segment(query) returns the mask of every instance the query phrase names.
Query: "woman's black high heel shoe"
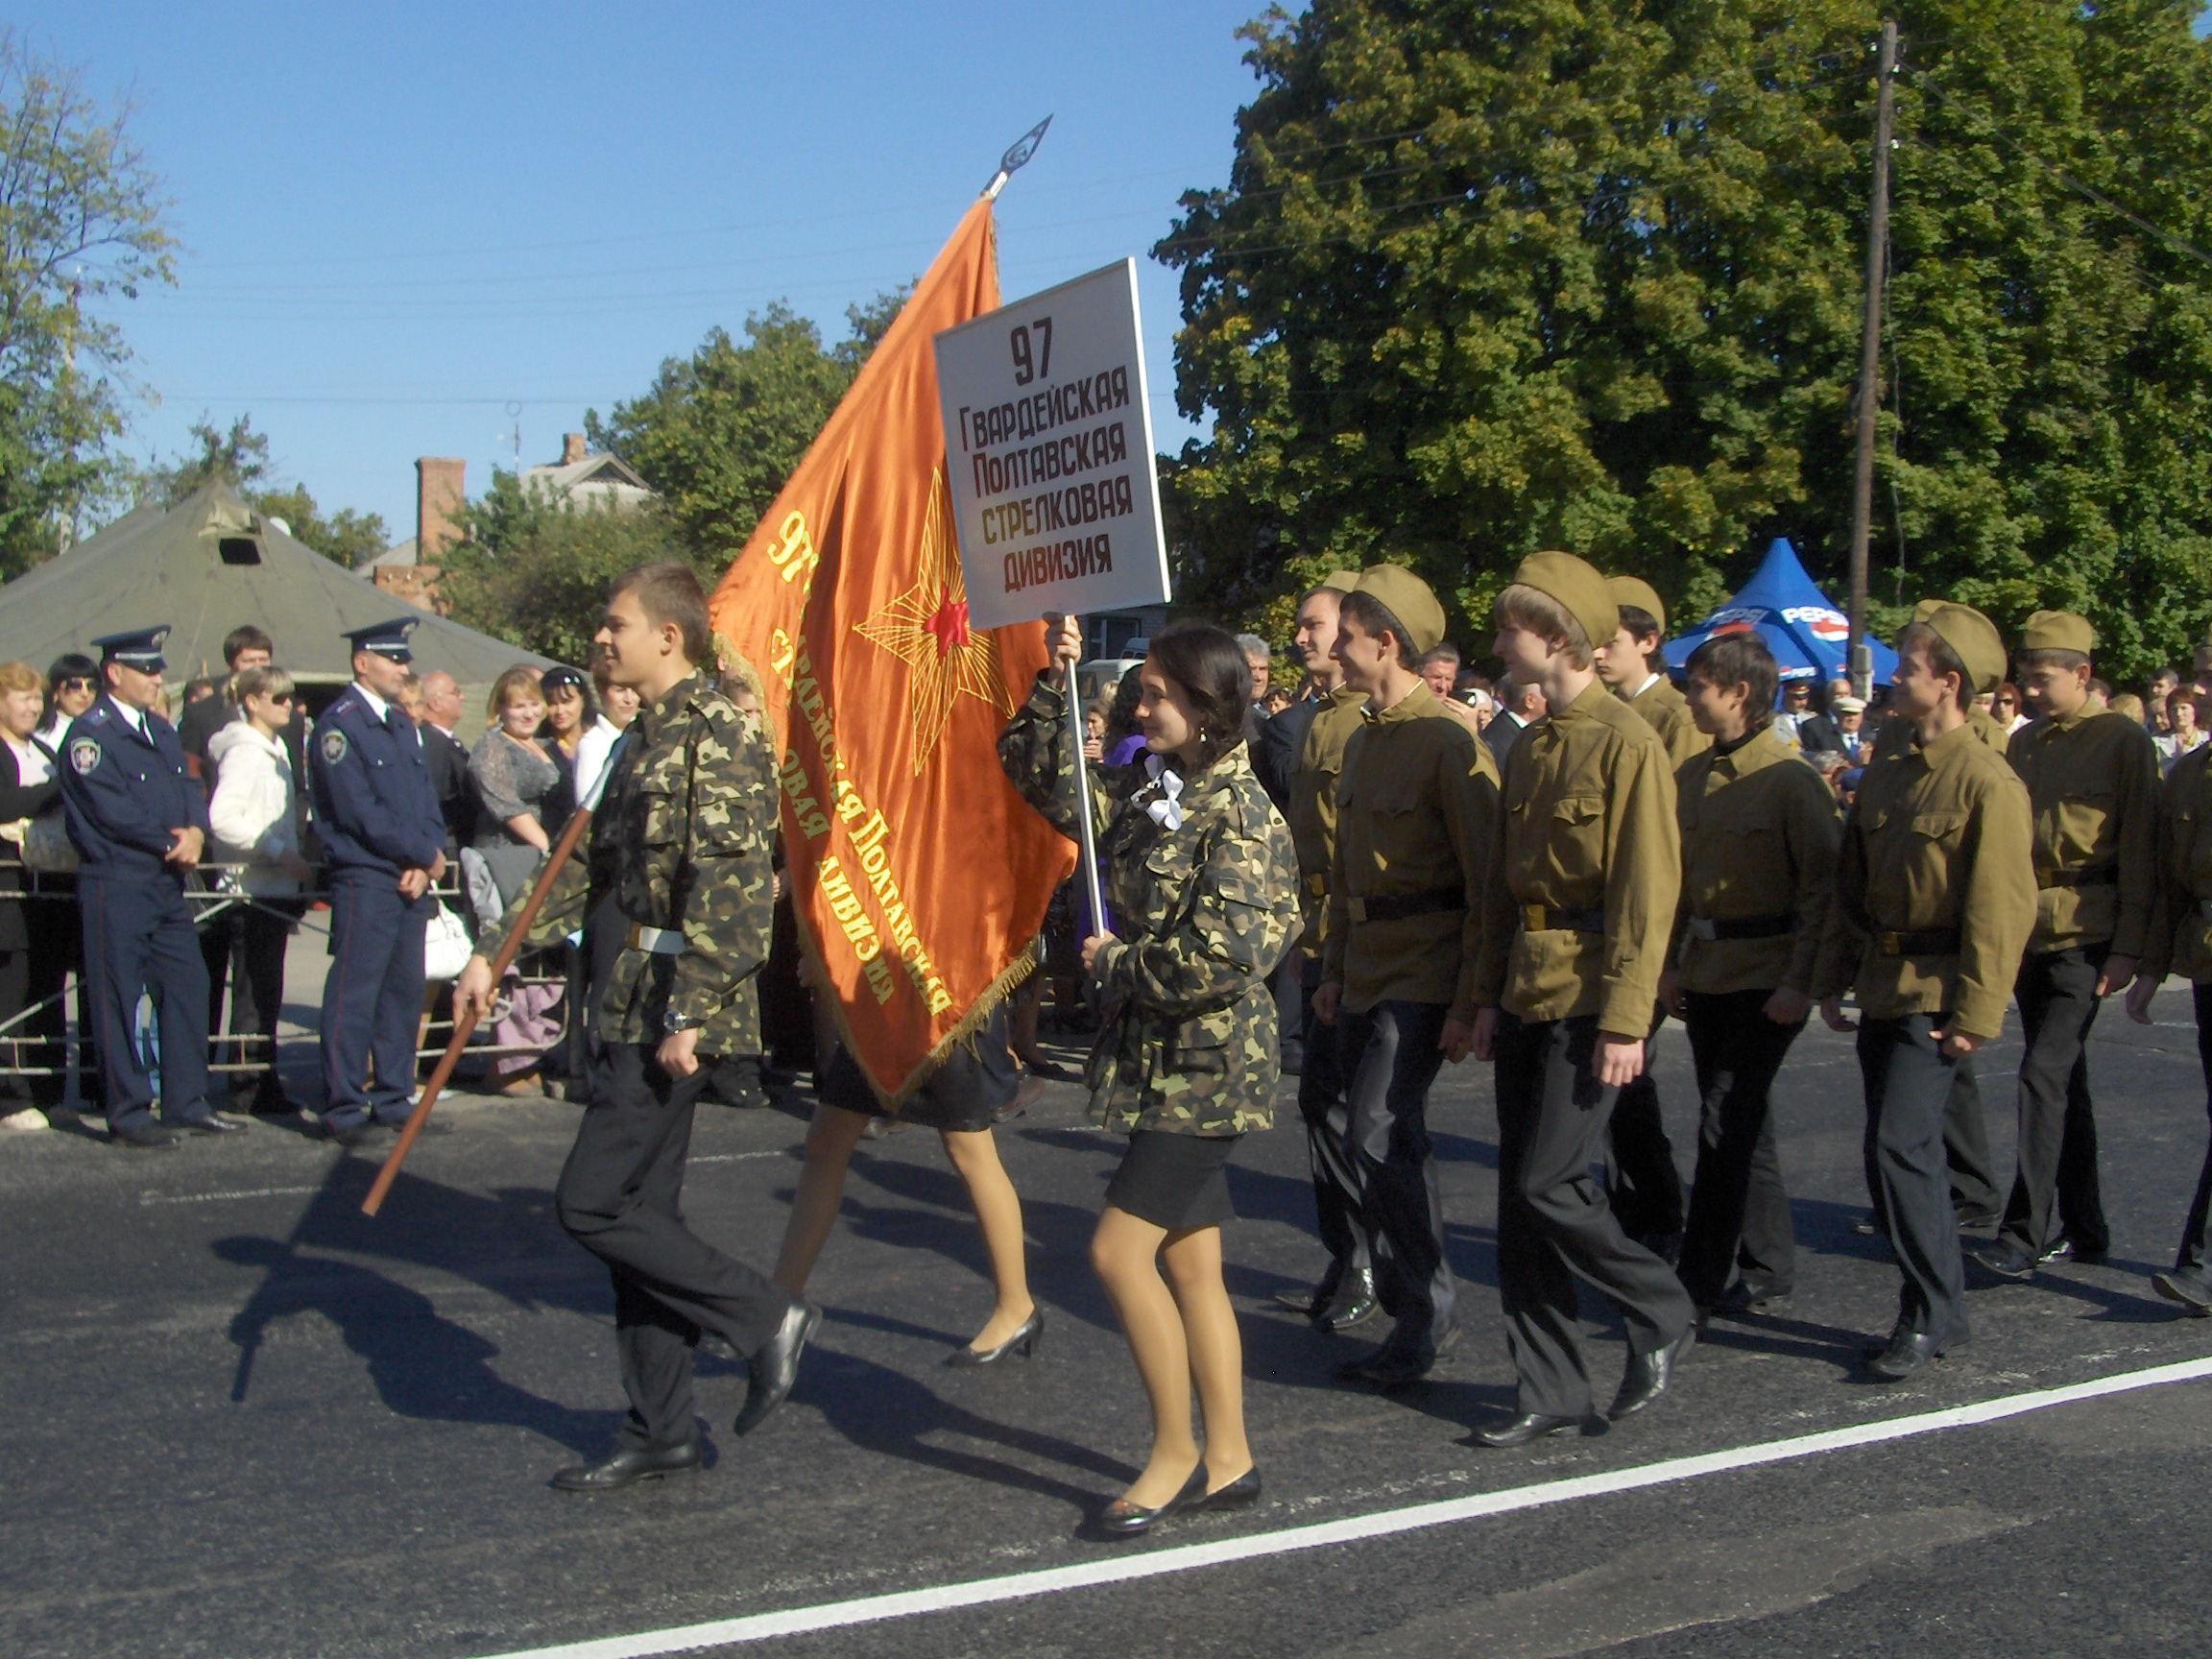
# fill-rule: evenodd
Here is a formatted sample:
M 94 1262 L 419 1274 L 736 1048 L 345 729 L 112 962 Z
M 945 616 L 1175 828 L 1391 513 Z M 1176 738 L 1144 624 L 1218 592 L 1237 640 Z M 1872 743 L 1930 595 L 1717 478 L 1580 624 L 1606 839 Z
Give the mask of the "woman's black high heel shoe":
M 963 1346 L 947 1357 L 945 1364 L 953 1368 L 978 1368 L 997 1364 L 1017 1351 L 1024 1358 L 1034 1358 L 1040 1348 L 1045 1322 L 1042 1308 L 1035 1310 L 1006 1340 L 987 1351 Z
M 1181 1490 L 1166 1503 L 1156 1508 L 1145 1509 L 1119 1498 L 1108 1504 L 1096 1522 L 1097 1531 L 1112 1538 L 1127 1538 L 1141 1535 L 1170 1516 L 1198 1503 L 1205 1498 L 1207 1474 L 1202 1458 Z

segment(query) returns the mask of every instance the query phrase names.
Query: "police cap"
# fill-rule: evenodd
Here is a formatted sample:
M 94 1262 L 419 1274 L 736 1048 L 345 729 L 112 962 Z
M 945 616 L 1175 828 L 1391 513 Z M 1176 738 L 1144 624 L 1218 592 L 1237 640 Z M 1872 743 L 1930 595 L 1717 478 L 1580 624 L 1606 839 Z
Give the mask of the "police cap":
M 412 655 L 406 635 L 419 623 L 420 617 L 395 617 L 341 633 L 349 641 L 354 651 L 370 651 L 400 664 L 412 662 Z
M 166 667 L 161 645 L 172 629 L 170 624 L 160 625 L 115 633 L 93 639 L 90 643 L 101 652 L 103 661 L 115 661 L 147 672 L 158 672 Z

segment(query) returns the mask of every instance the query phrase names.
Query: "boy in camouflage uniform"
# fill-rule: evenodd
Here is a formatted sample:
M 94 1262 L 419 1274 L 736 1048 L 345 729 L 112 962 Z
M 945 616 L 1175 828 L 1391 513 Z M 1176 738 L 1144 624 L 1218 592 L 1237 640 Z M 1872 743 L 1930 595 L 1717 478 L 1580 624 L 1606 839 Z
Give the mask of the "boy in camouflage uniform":
M 1514 681 L 1542 685 L 1551 715 L 1515 743 L 1505 764 L 1497 876 L 1490 881 L 1475 981 L 1477 1058 L 1495 1060 L 1500 1140 L 1499 1265 L 1502 1299 L 1518 1377 L 1518 1416 L 1474 1437 L 1482 1446 L 1517 1447 L 1581 1423 L 1594 1404 L 1575 1313 L 1577 1278 L 1613 1300 L 1628 1325 L 1630 1360 L 1608 1415 L 1624 1418 L 1659 1397 L 1695 1336 L 1695 1309 L 1664 1259 L 1627 1237 L 1588 1171 L 1601 1146 L 1619 1090 L 1641 1073 L 1681 878 L 1671 769 L 1656 733 L 1596 679 L 1592 643 L 1618 634 L 1618 608 L 1601 575 L 1575 556 L 1549 551 L 1527 558 L 1495 604 L 1499 652 Z
M 717 1058 L 760 1053 L 756 977 L 767 957 L 773 901 L 770 854 L 780 805 L 772 744 L 757 716 L 738 710 L 699 667 L 712 638 L 703 593 L 686 566 L 658 563 L 616 579 L 597 638 L 613 682 L 637 686 L 644 704 L 617 748 L 588 843 L 562 867 L 522 942 L 542 949 L 581 926 L 616 919 L 628 936 L 599 998 L 592 1097 L 555 1193 L 558 1217 L 570 1236 L 608 1264 L 614 1285 L 616 1342 L 630 1409 L 612 1456 L 557 1474 L 557 1487 L 600 1492 L 699 1465 L 689 1358 L 704 1327 L 719 1331 L 751 1364 L 749 1395 L 733 1428 L 748 1433 L 788 1395 L 801 1352 L 822 1315 L 688 1231 L 680 1210 L 692 1111 Z M 521 920 L 518 899 L 499 933 L 485 936 L 455 990 L 483 1016 L 493 994 L 490 961 Z

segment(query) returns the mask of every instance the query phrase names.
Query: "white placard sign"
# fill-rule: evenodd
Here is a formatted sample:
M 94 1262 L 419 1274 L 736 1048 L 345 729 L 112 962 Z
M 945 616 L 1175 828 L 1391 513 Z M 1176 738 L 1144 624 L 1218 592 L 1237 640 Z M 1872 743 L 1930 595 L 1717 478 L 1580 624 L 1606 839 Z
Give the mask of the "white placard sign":
M 985 629 L 1037 618 L 1049 612 L 1080 613 L 1167 600 L 1168 576 L 1139 328 L 1135 260 L 1127 260 L 1012 303 L 934 336 L 934 346 L 951 493 L 971 624 Z

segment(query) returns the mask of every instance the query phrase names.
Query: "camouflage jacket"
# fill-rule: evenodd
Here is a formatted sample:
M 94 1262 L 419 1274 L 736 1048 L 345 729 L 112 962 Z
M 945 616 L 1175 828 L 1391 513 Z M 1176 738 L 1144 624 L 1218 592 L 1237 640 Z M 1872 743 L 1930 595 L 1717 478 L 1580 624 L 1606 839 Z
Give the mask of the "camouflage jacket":
M 1217 1137 L 1268 1128 L 1280 1071 L 1275 1004 L 1267 979 L 1300 928 L 1297 861 L 1287 827 L 1268 801 L 1241 745 L 1183 781 L 1177 797 L 1150 765 L 1090 768 L 1091 805 L 1115 939 L 1102 949 L 1094 973 L 1104 998 L 1104 1020 L 1087 1070 L 1093 1121 L 1122 1132 L 1152 1130 Z M 1066 835 L 1077 833 L 1075 790 L 1065 697 L 1042 676 L 998 740 L 1002 766 L 1024 799 Z
M 757 974 L 768 956 L 773 906 L 771 851 L 781 805 L 772 744 L 757 716 L 740 710 L 706 679 L 694 674 L 637 715 L 620 745 L 584 848 L 564 865 L 523 944 L 543 949 L 575 930 L 612 894 L 630 934 L 601 996 L 597 1033 L 604 1042 L 657 1046 L 670 1017 L 700 1029 L 699 1053 L 720 1056 L 760 1052 Z M 650 951 L 640 928 L 682 933 L 681 953 Z M 485 936 L 479 953 L 492 957 L 519 917 L 519 898 L 497 937 Z

